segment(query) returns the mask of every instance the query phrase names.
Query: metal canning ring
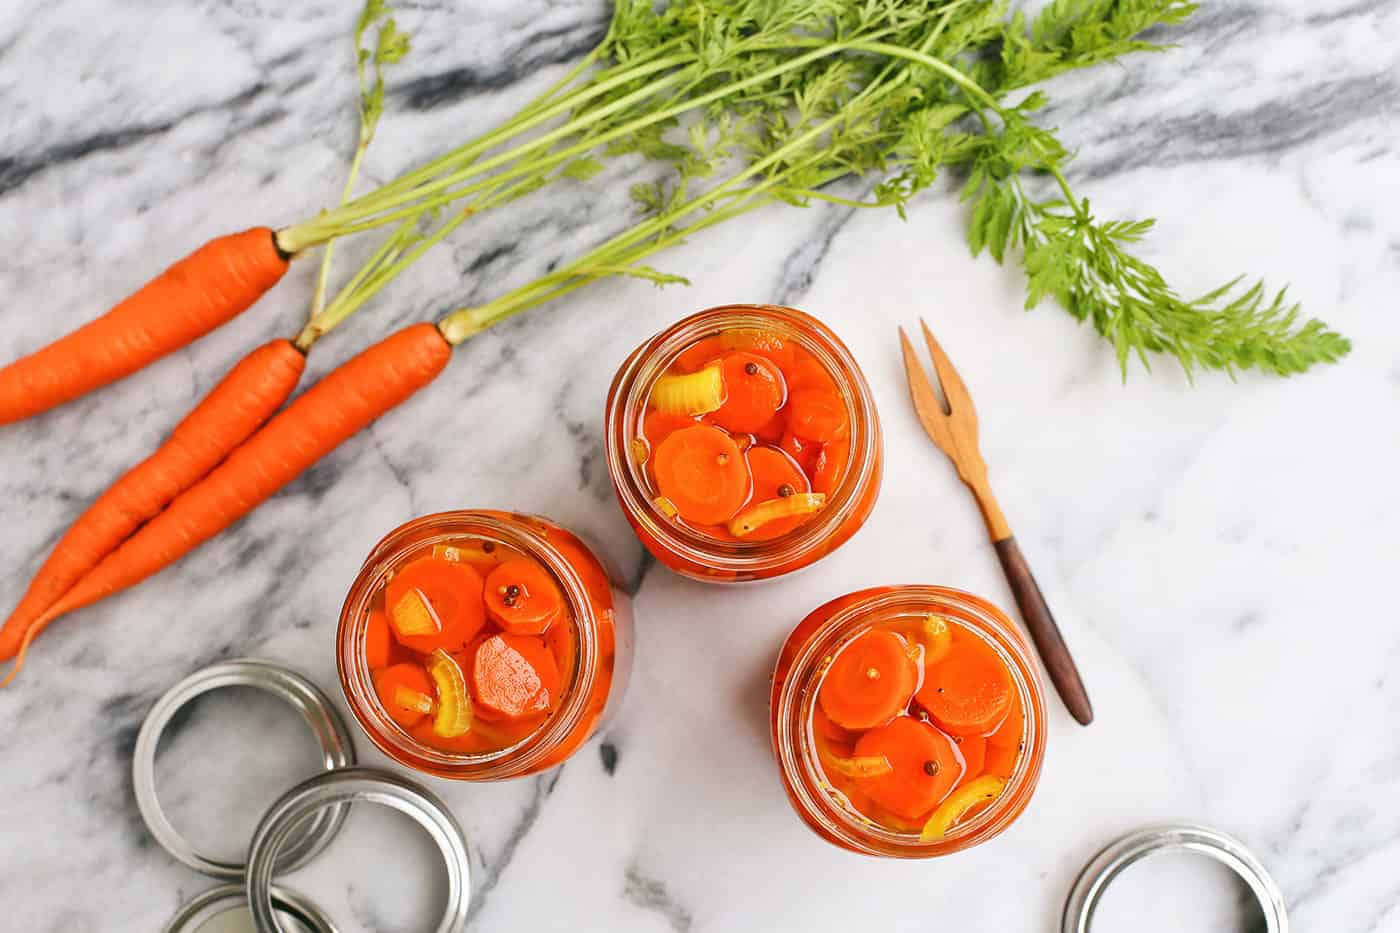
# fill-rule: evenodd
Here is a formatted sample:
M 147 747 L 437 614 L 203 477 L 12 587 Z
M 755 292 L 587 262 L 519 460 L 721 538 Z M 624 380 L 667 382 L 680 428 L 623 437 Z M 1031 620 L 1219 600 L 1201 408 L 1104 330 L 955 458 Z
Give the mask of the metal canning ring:
M 199 894 L 181 908 L 164 929 L 164 933 L 198 933 L 217 918 L 231 912 L 240 911 L 251 916 L 243 887 L 237 884 L 225 884 Z M 274 908 L 297 924 L 297 933 L 339 933 L 338 929 L 316 905 L 304 897 L 284 888 L 275 888 L 272 892 Z M 220 929 L 228 930 L 229 926 L 220 925 Z
M 161 807 L 155 786 L 155 757 L 160 737 L 176 713 L 193 699 L 212 690 L 235 685 L 261 689 L 289 703 L 310 727 L 321 749 L 324 767 L 329 770 L 355 764 L 353 741 L 343 721 L 327 696 L 303 675 L 282 666 L 254 659 L 237 659 L 216 664 L 194 673 L 168 690 L 152 707 L 141 727 L 135 746 L 132 775 L 138 806 L 149 831 L 165 850 L 185 865 L 210 876 L 236 879 L 244 877 L 246 863 L 215 858 L 201 853 L 176 831 Z M 320 812 L 314 821 L 296 829 L 276 868 L 287 872 L 307 862 L 330 842 L 342 826 L 348 808 L 344 806 Z
M 1184 824 L 1145 829 L 1121 838 L 1104 849 L 1089 862 L 1079 876 L 1066 902 L 1062 923 L 1062 933 L 1088 933 L 1095 909 L 1108 885 L 1124 870 L 1141 859 L 1163 850 L 1181 850 L 1208 856 L 1229 867 L 1245 882 L 1255 896 L 1263 912 L 1266 933 L 1287 933 L 1289 928 L 1283 896 L 1276 883 L 1262 864 L 1240 841 L 1222 832 L 1203 826 Z
M 277 923 L 272 896 L 272 883 L 280 852 L 299 824 L 319 812 L 357 802 L 372 803 L 396 809 L 414 819 L 436 843 L 443 856 L 448 875 L 447 904 L 435 933 L 459 933 L 465 926 L 470 898 L 470 862 L 463 831 L 444 804 L 426 789 L 396 774 L 367 768 L 350 768 L 317 775 L 288 792 L 269 809 L 255 831 L 249 853 L 246 893 L 255 928 L 260 933 L 291 933 Z

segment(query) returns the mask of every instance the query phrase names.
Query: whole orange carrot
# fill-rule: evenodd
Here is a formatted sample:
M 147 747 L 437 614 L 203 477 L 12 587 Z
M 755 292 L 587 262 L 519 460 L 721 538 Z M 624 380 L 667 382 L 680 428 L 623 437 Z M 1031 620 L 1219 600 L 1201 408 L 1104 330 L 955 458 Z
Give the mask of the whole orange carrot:
M 50 344 L 0 369 L 0 425 L 28 418 L 126 376 L 189 343 L 246 310 L 284 275 L 289 262 L 270 228 L 260 227 L 214 239 L 179 261 L 102 316 Z
M 3 683 L 7 683 L 19 672 L 30 641 L 54 619 L 133 585 L 169 565 L 231 525 L 354 434 L 428 384 L 446 367 L 452 349 L 434 325 L 420 322 L 399 331 L 338 367 L 280 412 L 196 484 L 190 487 L 98 564 L 25 629 L 15 664 Z
M 280 408 L 295 387 L 305 367 L 305 356 L 289 340 L 279 339 L 259 347 L 242 359 L 176 427 L 157 451 L 123 475 L 80 516 L 58 543 L 36 574 L 23 598 L 0 630 L 0 661 L 14 657 L 27 626 L 139 527 L 218 464 Z

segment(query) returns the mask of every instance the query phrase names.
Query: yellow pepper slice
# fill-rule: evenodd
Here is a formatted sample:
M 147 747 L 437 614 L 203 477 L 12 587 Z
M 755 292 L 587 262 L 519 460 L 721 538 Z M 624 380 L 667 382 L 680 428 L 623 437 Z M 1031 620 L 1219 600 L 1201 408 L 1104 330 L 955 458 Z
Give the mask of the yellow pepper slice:
M 751 534 L 769 522 L 794 516 L 815 513 L 825 507 L 826 495 L 821 493 L 800 493 L 760 502 L 744 510 L 728 523 L 728 529 L 731 534 L 741 538 Z
M 653 499 L 653 504 L 667 519 L 675 519 L 679 513 L 678 509 L 670 499 L 664 496 L 659 496 Z
M 691 416 L 704 414 L 718 410 L 724 403 L 726 395 L 721 365 L 714 363 L 694 373 L 665 375 L 659 378 L 653 387 L 650 399 L 652 407 L 665 413 Z
M 922 621 L 920 629 L 920 640 L 924 647 L 924 664 L 933 664 L 942 661 L 952 650 L 952 631 L 948 620 L 936 614 L 929 614 Z
M 432 697 L 400 684 L 395 687 L 393 698 L 394 704 L 403 709 L 427 715 L 433 713 L 434 703 Z
M 859 756 L 847 758 L 833 755 L 825 755 L 822 759 L 824 766 L 845 777 L 855 779 L 872 778 L 891 773 L 894 769 L 885 755 L 867 756 Z
M 390 610 L 390 618 L 396 632 L 401 636 L 431 635 L 441 631 L 441 623 L 429 601 L 418 589 L 414 588 L 405 593 Z
M 949 829 L 972 808 L 1000 795 L 1007 783 L 1003 778 L 991 775 L 985 775 L 970 782 L 957 790 L 938 807 L 926 822 L 920 834 L 921 841 L 935 841 L 943 838 Z
M 470 697 L 463 673 L 458 663 L 445 650 L 437 649 L 427 659 L 426 668 L 438 691 L 438 707 L 433 726 L 434 733 L 445 738 L 451 738 L 467 733 L 472 728 L 473 714 Z

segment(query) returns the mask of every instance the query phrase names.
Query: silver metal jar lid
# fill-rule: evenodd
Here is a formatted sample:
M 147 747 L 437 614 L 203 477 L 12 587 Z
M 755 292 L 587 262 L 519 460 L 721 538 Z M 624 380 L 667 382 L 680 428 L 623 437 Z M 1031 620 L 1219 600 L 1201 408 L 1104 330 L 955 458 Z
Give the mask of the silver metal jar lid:
M 1108 885 L 1124 870 L 1136 862 L 1155 853 L 1167 850 L 1187 851 L 1208 856 L 1231 868 L 1247 885 L 1256 897 L 1263 912 L 1266 933 L 1288 933 L 1288 924 L 1285 905 L 1281 891 L 1260 861 L 1238 840 L 1222 832 L 1203 826 L 1184 824 L 1150 828 L 1133 833 L 1114 842 L 1093 858 L 1080 874 L 1067 900 L 1062 923 L 1062 933 L 1088 933 L 1095 909 Z
M 366 768 L 349 768 L 317 775 L 288 792 L 270 808 L 255 831 L 249 852 L 246 893 L 257 933 L 293 933 L 279 925 L 274 910 L 272 879 L 280 864 L 278 855 L 295 835 L 296 827 L 312 816 L 354 802 L 374 803 L 401 811 L 419 823 L 442 852 L 448 875 L 447 905 L 434 933 L 458 933 L 465 927 L 470 897 L 470 862 L 463 831 L 441 800 L 419 785 L 394 773 Z
M 226 884 L 201 893 L 182 907 L 165 928 L 163 933 L 256 933 L 243 886 L 236 884 Z M 278 915 L 292 924 L 291 933 L 339 933 L 336 927 L 316 905 L 292 891 L 282 888 L 273 888 L 272 903 Z
M 284 700 L 298 712 L 312 730 L 321 750 L 324 767 L 328 770 L 354 765 L 355 755 L 351 735 L 328 697 L 303 675 L 282 666 L 254 659 L 224 661 L 196 672 L 172 687 L 156 702 L 143 723 L 136 741 L 132 771 L 133 783 L 140 812 L 151 834 L 172 856 L 193 869 L 214 877 L 242 878 L 246 863 L 215 858 L 201 853 L 176 831 L 161 807 L 155 788 L 155 756 L 161 735 L 176 713 L 194 698 L 214 689 L 233 686 L 256 687 Z M 341 828 L 348 808 L 344 805 L 320 811 L 312 821 L 294 828 L 277 864 L 278 871 L 290 871 L 306 862 L 324 848 Z

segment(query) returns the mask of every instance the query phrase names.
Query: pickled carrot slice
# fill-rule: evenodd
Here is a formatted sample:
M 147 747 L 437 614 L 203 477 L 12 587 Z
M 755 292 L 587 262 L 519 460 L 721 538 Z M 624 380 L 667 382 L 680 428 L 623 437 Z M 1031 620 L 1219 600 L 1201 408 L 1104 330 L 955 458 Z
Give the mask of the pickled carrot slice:
M 986 738 L 979 736 L 954 736 L 954 741 L 964 761 L 964 773 L 959 786 L 964 785 L 982 774 L 985 769 L 988 746 Z
M 643 435 L 652 449 L 672 433 L 685 427 L 693 426 L 696 422 L 689 416 L 673 414 L 651 409 L 643 420 Z
M 792 457 L 776 447 L 756 445 L 744 452 L 749 467 L 753 484 L 750 505 L 810 491 L 810 484 L 806 475 Z M 796 516 L 788 518 L 772 518 L 761 527 L 747 532 L 744 536 L 751 540 L 771 540 L 801 525 L 804 518 Z
M 755 328 L 735 328 L 719 334 L 719 343 L 725 350 L 739 350 L 765 357 L 782 368 L 790 365 L 794 362 L 793 350 L 781 336 L 773 332 Z
M 712 335 L 698 341 L 679 354 L 673 363 L 673 367 L 683 373 L 689 373 L 697 371 L 723 354 L 726 349 L 722 341 L 721 335 Z
M 1002 659 L 979 637 L 955 630 L 952 637 L 952 649 L 943 661 L 926 666 L 924 681 L 917 694 L 917 700 L 940 728 L 957 735 L 989 735 L 1002 725 L 1010 710 L 1015 692 L 1010 673 Z
M 1019 743 L 1008 745 L 993 744 L 989 741 L 986 747 L 986 757 L 984 765 L 984 773 L 998 776 L 1009 779 L 1014 772 L 1020 756 L 1020 748 Z
M 669 415 L 693 416 L 715 412 L 727 404 L 729 382 L 727 369 L 722 369 L 720 362 L 715 362 L 694 373 L 662 375 L 654 384 L 648 401 L 655 410 Z
M 789 429 L 798 437 L 824 442 L 845 440 L 849 433 L 849 417 L 844 400 L 836 392 L 818 388 L 799 388 L 791 393 L 787 408 L 787 418 Z
M 563 612 L 564 598 L 553 578 L 544 568 L 532 560 L 521 557 L 502 562 L 486 579 L 485 594 L 487 612 L 504 630 L 512 634 L 537 635 L 544 633 Z
M 806 351 L 795 349 L 793 363 L 784 370 L 790 391 L 810 388 L 823 390 L 834 393 L 838 391 L 836 383 L 827 369 Z
M 934 841 L 944 838 L 949 830 L 975 808 L 985 805 L 1000 795 L 1006 786 L 1006 781 L 998 777 L 988 775 L 974 780 L 957 790 L 936 810 L 924 825 L 920 835 L 921 841 Z
M 730 352 L 720 359 L 724 397 L 722 404 L 711 410 L 710 421 L 732 432 L 741 433 L 752 433 L 764 427 L 783 406 L 787 393 L 786 384 L 778 366 L 767 358 L 746 352 Z
M 748 467 L 738 446 L 721 428 L 698 424 L 674 432 L 658 445 L 653 460 L 653 472 L 660 494 L 670 501 L 685 520 L 702 524 L 722 524 L 735 516 L 749 498 L 751 483 Z
M 473 566 L 426 556 L 408 564 L 390 580 L 385 593 L 385 602 L 392 615 L 406 595 L 415 591 L 430 606 L 440 629 L 420 634 L 394 630 L 398 641 L 411 650 L 425 654 L 441 648 L 450 652 L 463 649 L 485 623 L 485 608 L 482 601 L 483 577 Z
M 382 610 L 374 610 L 370 613 L 366 626 L 364 645 L 364 652 L 367 665 L 373 670 L 388 666 L 392 652 L 392 635 L 387 615 Z
M 414 663 L 399 663 L 374 673 L 373 680 L 376 692 L 385 711 L 392 720 L 407 730 L 423 719 L 425 714 L 416 702 L 400 703 L 400 690 L 408 691 L 404 696 L 421 695 L 430 697 L 434 692 L 433 682 L 423 667 Z
M 821 452 L 822 446 L 819 442 L 802 439 L 789 431 L 785 431 L 779 443 L 779 449 L 790 456 L 809 477 L 815 472 Z
M 812 475 L 812 487 L 815 492 L 831 495 L 844 477 L 850 458 L 850 443 L 848 438 L 823 444 L 815 462 Z
M 531 636 L 503 634 L 487 638 L 476 648 L 472 668 L 472 691 L 479 710 L 490 717 L 516 719 L 550 711 L 559 700 L 560 677 L 553 654 L 541 639 Z
M 914 663 L 905 652 L 906 641 L 891 631 L 872 629 L 856 637 L 838 653 L 824 677 L 818 692 L 818 702 L 833 722 L 847 729 L 860 730 L 882 725 L 905 709 L 914 692 L 917 672 Z
M 471 730 L 473 722 L 472 706 L 464 675 L 458 661 L 442 649 L 438 649 L 429 656 L 426 665 L 437 691 L 438 707 L 433 726 L 434 733 L 444 738 L 451 738 L 462 735 Z
M 775 522 L 779 522 L 796 517 L 810 516 L 825 507 L 826 495 L 816 493 L 802 493 L 756 503 L 747 508 L 727 524 L 729 532 L 739 538 L 752 538 Z
M 897 816 L 907 820 L 919 820 L 940 804 L 955 788 L 964 773 L 964 765 L 952 739 L 929 724 L 908 716 L 899 716 L 885 725 L 866 732 L 856 744 L 854 751 L 856 757 L 884 756 L 892 766 L 890 773 L 863 781 L 863 786 L 874 801 Z
M 847 743 L 853 743 L 858 737 L 858 733 L 844 728 L 833 722 L 818 703 L 813 709 L 813 728 L 818 735 L 836 742 Z

